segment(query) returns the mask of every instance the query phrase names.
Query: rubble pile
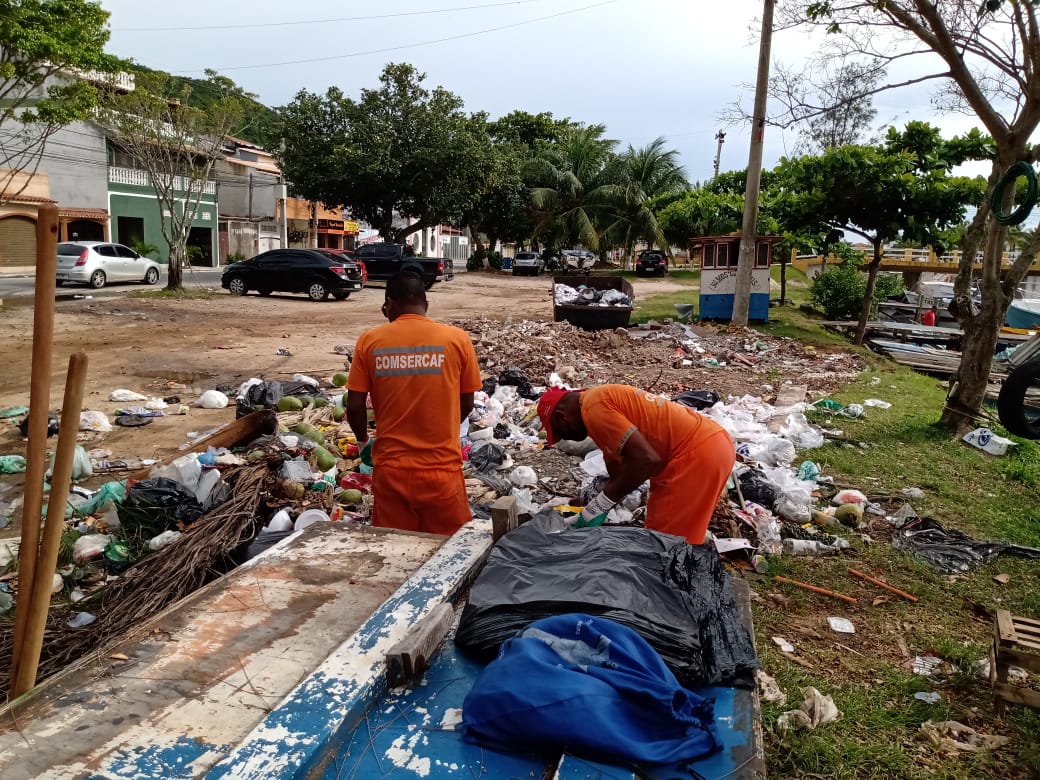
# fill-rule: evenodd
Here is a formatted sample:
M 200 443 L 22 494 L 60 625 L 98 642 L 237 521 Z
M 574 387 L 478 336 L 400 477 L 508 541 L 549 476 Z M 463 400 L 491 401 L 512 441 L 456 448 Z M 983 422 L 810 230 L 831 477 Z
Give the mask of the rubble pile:
M 769 394 L 788 380 L 807 387 L 810 395 L 820 396 L 854 379 L 865 366 L 858 356 L 842 351 L 808 347 L 793 339 L 768 335 L 752 330 L 710 325 L 690 325 L 667 321 L 611 331 L 586 331 L 569 324 L 506 319 L 478 318 L 452 323 L 470 332 L 483 371 L 494 375 L 508 367 L 516 367 L 537 378 L 557 371 L 566 383 L 574 386 L 621 382 L 671 395 L 690 388 L 711 387 L 721 394 L 741 396 L 750 392 Z

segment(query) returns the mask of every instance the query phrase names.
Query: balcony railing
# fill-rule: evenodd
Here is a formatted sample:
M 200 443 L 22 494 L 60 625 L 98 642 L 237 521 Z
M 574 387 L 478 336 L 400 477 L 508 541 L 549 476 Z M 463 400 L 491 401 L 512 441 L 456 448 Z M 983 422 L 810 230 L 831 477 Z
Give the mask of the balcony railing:
M 151 180 L 149 174 L 143 170 L 114 166 L 110 166 L 108 177 L 110 182 L 132 186 L 151 187 Z M 177 176 L 174 180 L 174 189 L 183 192 L 189 190 L 189 180 L 181 176 Z M 202 193 L 212 195 L 216 194 L 216 184 L 212 181 L 206 181 L 201 190 Z

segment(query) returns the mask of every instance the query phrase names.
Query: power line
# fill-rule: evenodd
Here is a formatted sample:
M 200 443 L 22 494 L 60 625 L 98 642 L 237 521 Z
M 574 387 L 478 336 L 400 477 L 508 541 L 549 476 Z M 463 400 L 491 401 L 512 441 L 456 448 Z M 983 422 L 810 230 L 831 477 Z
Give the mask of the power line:
M 363 16 L 261 23 L 253 23 L 218 25 L 170 27 L 115 28 L 114 32 L 158 32 L 181 31 L 200 31 L 276 27 L 376 20 L 427 15 L 510 6 L 518 6 L 540 1 L 542 0 L 512 0 L 508 2 L 503 2 L 420 11 L 399 12 L 386 14 Z
M 212 69 L 222 72 L 227 71 L 253 69 L 290 65 L 307 64 L 337 60 L 414 48 L 473 37 L 484 34 L 518 27 L 585 11 L 612 4 L 618 0 L 604 0 L 597 3 L 557 13 L 534 18 L 528 20 L 461 34 L 415 43 L 319 58 L 239 66 L 226 66 Z M 180 73 L 203 73 L 206 69 L 184 70 Z

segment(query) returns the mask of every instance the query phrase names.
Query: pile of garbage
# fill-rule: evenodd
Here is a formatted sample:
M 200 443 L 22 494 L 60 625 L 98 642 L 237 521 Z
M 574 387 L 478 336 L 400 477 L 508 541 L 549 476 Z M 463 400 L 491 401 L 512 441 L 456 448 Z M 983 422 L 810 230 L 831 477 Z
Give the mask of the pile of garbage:
M 557 282 L 554 286 L 554 300 L 557 305 L 569 305 L 599 307 L 632 307 L 632 299 L 619 290 L 614 289 L 600 290 L 582 284 L 577 288 Z
M 815 400 L 854 380 L 865 367 L 860 357 L 846 351 L 815 349 L 796 340 L 741 328 L 662 321 L 608 331 L 585 331 L 566 322 L 546 322 L 526 320 L 475 318 L 452 323 L 469 332 L 485 375 L 495 375 L 507 368 L 518 368 L 533 377 L 545 377 L 557 371 L 569 385 L 580 386 L 619 381 L 673 395 L 693 387 L 709 387 L 723 395 L 743 395 L 751 389 L 768 396 L 787 382 L 804 385 Z

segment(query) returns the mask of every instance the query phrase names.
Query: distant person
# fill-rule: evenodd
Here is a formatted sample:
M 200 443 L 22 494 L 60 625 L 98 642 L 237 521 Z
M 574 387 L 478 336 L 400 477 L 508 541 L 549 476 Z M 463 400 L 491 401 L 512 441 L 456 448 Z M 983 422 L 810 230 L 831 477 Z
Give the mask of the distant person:
M 927 326 L 935 326 L 936 324 L 938 312 L 937 305 L 933 304 L 930 308 L 923 313 L 921 317 L 921 324 Z
M 390 322 L 363 333 L 357 342 L 347 384 L 346 416 L 359 445 L 371 447 L 373 466 L 373 526 L 450 535 L 472 518 L 462 471 L 460 423 L 472 410 L 475 391 L 483 387 L 478 361 L 469 336 L 460 328 L 439 324 L 426 317 L 428 306 L 423 278 L 413 272 L 401 272 L 388 281 L 382 312 Z M 371 396 L 377 435 L 370 440 L 367 424 L 367 398 Z
M 710 520 L 735 463 L 735 445 L 726 430 L 713 420 L 685 406 L 626 385 L 610 384 L 583 390 L 548 389 L 538 402 L 538 413 L 551 446 L 561 439 L 580 441 L 590 436 L 603 453 L 609 477 L 601 492 L 591 499 L 582 512 L 582 520 L 591 525 L 598 524 L 610 509 L 649 478 L 650 488 L 645 527 L 682 537 L 692 544 L 703 544 Z

